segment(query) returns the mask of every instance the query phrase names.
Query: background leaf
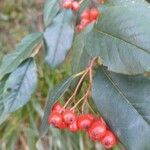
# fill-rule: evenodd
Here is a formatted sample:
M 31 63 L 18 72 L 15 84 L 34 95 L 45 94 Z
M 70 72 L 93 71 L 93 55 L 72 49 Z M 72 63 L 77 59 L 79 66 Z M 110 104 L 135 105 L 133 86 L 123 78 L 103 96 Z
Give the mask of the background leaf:
M 142 76 L 127 76 L 113 73 L 109 72 L 102 68 L 99 68 L 96 73 L 93 84 L 92 96 L 97 107 L 100 112 L 107 122 L 111 128 L 117 135 L 121 141 L 128 150 L 142 150 L 140 149 L 146 150 L 150 149 L 150 109 L 150 79 L 146 78 Z
M 95 56 L 99 55 L 103 61 L 103 64 L 108 67 L 109 70 L 120 73 L 129 74 L 138 74 L 146 72 L 150 70 L 150 32 L 149 28 L 150 24 L 150 10 L 148 6 L 132 5 L 128 6 L 120 6 L 108 7 L 100 11 L 102 16 L 98 23 L 95 26 L 93 30 L 87 37 L 86 45 L 86 49 L 87 49 L 89 54 Z
M 44 37 L 45 41 L 46 49 L 45 59 L 48 64 L 52 67 L 55 67 L 64 61 L 66 55 L 68 51 L 71 47 L 74 34 L 73 14 L 70 10 L 69 10 L 64 10 L 60 13 L 59 13 L 53 21 L 53 23 L 46 29 L 44 33 Z
M 50 23 L 51 23 L 53 19 L 56 15 L 58 12 L 60 7 L 59 6 L 59 1 L 57 0 L 47 0 L 44 5 L 44 23 L 46 28 Z
M 44 118 L 43 116 L 42 123 L 40 129 L 40 136 L 41 136 L 48 130 L 49 126 L 47 121 L 48 117 L 48 116 L 50 113 L 50 111 L 53 105 L 58 99 L 58 98 L 64 94 L 68 89 L 70 85 L 74 78 L 72 75 L 71 77 L 70 77 L 65 80 L 60 84 L 55 87 L 49 94 L 46 106 L 45 107 Z
M 25 61 L 11 74 L 10 75 L 8 79 L 5 84 L 3 95 L 3 102 L 5 107 L 4 112 L 4 114 L 8 114 L 15 111 L 19 108 L 26 104 L 30 98 L 35 89 L 37 82 L 37 69 L 34 61 L 33 58 L 30 58 Z
M 22 62 L 27 58 L 31 56 L 33 50 L 38 42 L 40 42 L 42 35 L 42 33 L 32 33 L 34 34 L 30 34 L 26 36 L 16 48 L 16 50 L 11 53 L 6 55 L 3 59 L 2 63 L 0 67 L 0 80 L 5 76 L 3 75 L 7 75 L 6 74 L 11 72 L 18 67 L 18 65 Z

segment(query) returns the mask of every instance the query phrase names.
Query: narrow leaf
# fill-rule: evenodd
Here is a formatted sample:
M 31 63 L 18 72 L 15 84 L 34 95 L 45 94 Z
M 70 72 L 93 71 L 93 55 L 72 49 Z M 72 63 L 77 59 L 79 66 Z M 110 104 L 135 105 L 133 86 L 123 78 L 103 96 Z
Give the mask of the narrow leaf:
M 70 10 L 69 10 L 64 10 L 60 13 L 59 13 L 53 21 L 53 23 L 45 30 L 44 35 L 46 50 L 45 59 L 48 64 L 52 67 L 55 67 L 64 61 L 66 55 L 68 51 L 71 47 L 74 34 L 73 14 Z
M 134 77 L 112 73 L 107 71 L 103 68 L 99 68 L 97 71 L 95 76 L 93 85 L 92 96 L 96 105 L 100 112 L 107 122 L 111 128 L 117 135 L 121 141 L 128 150 L 146 150 L 150 149 L 150 109 L 150 79 L 146 78 L 142 76 L 132 76 Z
M 16 48 L 16 50 L 11 53 L 6 55 L 3 59 L 2 63 L 0 67 L 0 81 L 4 76 L 4 75 L 11 72 L 18 67 L 20 63 L 21 63 L 27 58 L 31 56 L 32 52 L 36 45 L 41 39 L 42 35 L 42 33 L 34 33 L 32 34 L 31 34 L 25 37 L 21 42 Z
M 49 126 L 47 121 L 48 117 L 48 116 L 50 113 L 51 108 L 56 101 L 57 101 L 59 97 L 63 95 L 68 89 L 70 85 L 74 78 L 72 75 L 71 77 L 70 77 L 65 80 L 60 84 L 56 86 L 53 90 L 49 92 L 49 94 L 46 106 L 45 107 L 44 118 L 43 116 L 42 123 L 40 129 L 40 136 L 41 136 L 47 131 Z

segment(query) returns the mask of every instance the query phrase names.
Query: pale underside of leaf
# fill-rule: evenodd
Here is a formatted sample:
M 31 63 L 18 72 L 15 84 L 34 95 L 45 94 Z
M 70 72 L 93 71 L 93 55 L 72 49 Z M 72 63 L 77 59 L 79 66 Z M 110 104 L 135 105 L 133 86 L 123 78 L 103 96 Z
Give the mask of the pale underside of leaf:
M 45 42 L 46 48 L 46 54 L 45 59 L 48 64 L 52 67 L 55 67 L 64 61 L 66 55 L 68 51 L 71 47 L 74 33 L 73 14 L 72 12 L 67 10 L 64 10 L 60 13 L 59 13 L 53 21 L 53 23 L 45 30 L 44 35 Z
M 35 63 L 33 59 L 34 58 L 30 58 L 26 60 L 11 74 L 6 82 L 4 89 L 3 96 L 3 102 L 5 107 L 4 110 L 4 114 L 8 114 L 15 111 L 19 108 L 26 104 L 30 98 L 35 89 L 37 82 L 37 72 Z
M 45 2 L 44 9 L 44 21 L 45 27 L 46 27 L 51 24 L 51 23 L 53 19 L 56 15 L 58 12 L 60 8 L 59 4 L 59 0 L 48 0 Z

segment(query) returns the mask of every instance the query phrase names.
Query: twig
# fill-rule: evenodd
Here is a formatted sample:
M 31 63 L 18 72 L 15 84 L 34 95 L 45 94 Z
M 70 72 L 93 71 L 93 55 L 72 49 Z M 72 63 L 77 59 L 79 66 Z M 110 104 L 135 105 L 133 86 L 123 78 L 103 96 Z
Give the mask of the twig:
M 71 97 L 70 97 L 62 109 L 66 108 L 66 107 L 72 99 L 76 94 L 80 86 L 80 85 L 82 82 L 84 78 L 88 72 L 88 70 L 86 70 L 79 81 L 75 90 Z
M 35 56 L 39 51 L 42 46 L 42 42 L 40 42 L 36 47 L 32 54 L 31 53 L 31 57 L 35 57 Z

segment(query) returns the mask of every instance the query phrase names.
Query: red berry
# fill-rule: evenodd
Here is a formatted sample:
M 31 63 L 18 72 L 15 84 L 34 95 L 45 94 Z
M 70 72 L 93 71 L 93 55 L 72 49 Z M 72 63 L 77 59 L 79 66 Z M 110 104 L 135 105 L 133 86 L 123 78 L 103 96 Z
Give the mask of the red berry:
M 115 136 L 114 135 L 111 131 L 107 130 L 104 137 L 100 139 L 100 141 L 104 146 L 106 148 L 112 148 L 116 145 L 117 141 Z
M 77 32 L 81 32 L 84 28 L 85 27 L 81 24 L 79 24 L 76 29 L 77 29 Z
M 67 124 L 71 124 L 76 120 L 76 116 L 74 112 L 70 110 L 65 110 L 62 115 L 63 121 Z
M 101 4 L 104 4 L 105 2 L 105 0 L 99 0 L 100 5 Z
M 90 114 L 86 114 L 86 115 L 92 122 L 94 120 L 94 116 L 93 115 L 89 113 Z
M 67 127 L 67 126 L 63 121 L 59 128 L 62 129 L 68 128 Z
M 88 130 L 91 125 L 93 120 L 91 119 L 89 115 L 80 115 L 78 118 L 78 126 L 80 130 Z
M 63 123 L 61 114 L 57 112 L 54 112 L 50 114 L 48 118 L 48 124 L 51 125 L 55 126 L 56 127 L 60 128 L 62 124 Z
M 57 102 L 53 105 L 52 110 L 53 113 L 55 111 L 58 112 L 64 107 L 58 102 Z
M 89 135 L 92 140 L 98 140 L 105 135 L 106 130 L 106 126 L 99 120 L 96 120 L 96 122 L 95 120 L 91 126 L 88 131 Z
M 99 123 L 104 125 L 104 127 L 105 125 L 107 129 L 107 126 L 105 122 L 102 117 L 101 117 L 94 120 L 98 123 L 99 121 Z
M 66 9 L 72 9 L 72 0 L 66 0 L 65 2 L 64 0 L 63 7 Z
M 89 9 L 85 9 L 82 13 L 81 15 L 81 19 L 85 19 L 90 20 L 90 10 Z
M 74 11 L 78 11 L 80 8 L 80 3 L 76 1 L 75 0 L 72 4 L 72 10 Z
M 73 123 L 68 126 L 68 130 L 72 132 L 74 132 L 78 131 L 78 127 L 76 119 Z
M 86 19 L 82 19 L 84 20 L 81 20 L 81 24 L 84 28 L 85 27 L 90 23 L 90 21 Z
M 99 10 L 97 8 L 94 8 L 90 9 L 90 20 L 93 21 L 97 20 L 99 16 Z

